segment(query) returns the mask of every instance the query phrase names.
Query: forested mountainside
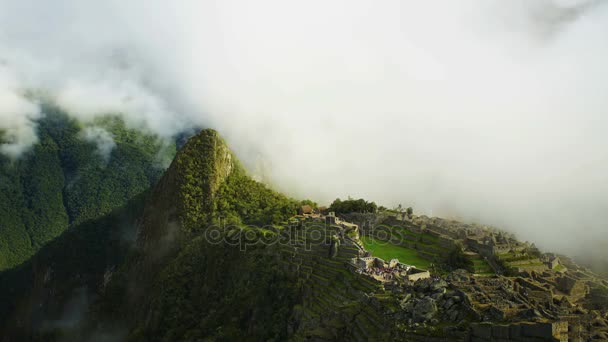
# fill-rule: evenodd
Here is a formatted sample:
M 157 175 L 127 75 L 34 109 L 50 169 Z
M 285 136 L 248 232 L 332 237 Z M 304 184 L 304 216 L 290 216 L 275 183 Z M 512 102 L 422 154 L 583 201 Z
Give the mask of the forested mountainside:
M 411 211 L 391 213 L 386 217 L 367 212 L 340 217 L 318 213 L 296 214 L 315 203 L 291 199 L 250 178 L 218 133 L 208 128 L 187 141 L 155 185 L 105 216 L 77 224 L 46 245 L 27 262 L 0 274 L 0 329 L 3 341 L 285 341 L 473 341 L 563 341 L 575 336 L 598 339 L 608 338 L 608 282 L 567 259 L 549 255 L 500 232 L 458 222 L 412 215 Z M 381 237 L 382 230 L 362 237 L 364 221 L 379 219 L 398 230 L 391 238 Z M 389 258 L 399 248 L 404 258 L 426 262 L 427 270 Z M 382 252 L 383 245 L 387 261 L 370 255 L 368 251 Z M 361 202 L 363 211 L 372 204 Z M 360 203 L 349 198 L 347 205 Z
M 298 203 L 249 178 L 216 131 L 206 130 L 188 142 L 181 150 L 169 169 L 151 192 L 142 195 L 106 217 L 77 225 L 45 247 L 27 263 L 0 276 L 0 285 L 4 290 L 2 321 L 9 340 L 25 337 L 44 340 L 69 337 L 79 339 L 118 334 L 123 338 L 140 339 L 172 339 L 190 336 L 246 336 L 248 331 L 241 328 L 245 321 L 256 322 L 254 330 L 262 336 L 274 337 L 286 335 L 285 324 L 280 318 L 286 315 L 292 288 L 282 280 L 285 276 L 266 262 L 273 256 L 263 252 L 241 253 L 238 245 L 227 248 L 222 244 L 209 244 L 203 235 L 209 224 L 247 228 L 247 224 L 270 224 L 283 222 L 297 213 Z M 276 234 L 269 230 L 250 227 L 254 234 Z M 130 244 L 132 236 L 137 236 L 136 244 Z M 268 319 L 272 315 L 277 319 Z
M 160 177 L 163 171 L 175 154 L 175 144 L 127 127 L 118 116 L 109 115 L 87 123 L 76 121 L 52 104 L 44 104 L 43 117 L 37 123 L 39 141 L 30 150 L 16 160 L 0 154 L 0 235 L 0 270 L 11 268 L 25 261 L 43 246 L 69 228 L 100 217 L 124 205 L 131 199 L 150 188 Z

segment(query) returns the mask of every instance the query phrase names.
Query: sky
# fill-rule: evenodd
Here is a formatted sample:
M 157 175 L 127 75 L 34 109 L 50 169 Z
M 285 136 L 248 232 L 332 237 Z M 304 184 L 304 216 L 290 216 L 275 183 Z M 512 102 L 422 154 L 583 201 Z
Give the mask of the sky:
M 363 197 L 387 206 L 413 206 L 416 213 L 454 218 L 498 226 L 546 248 L 575 254 L 591 246 L 608 247 L 608 101 L 608 5 L 602 0 L 496 0 L 478 1 L 342 0 L 324 1 L 246 0 L 172 1 L 148 0 L 68 1 L 0 0 L 0 127 L 12 143 L 0 146 L 0 152 L 16 159 L 36 141 L 36 120 L 44 113 L 26 93 L 33 90 L 51 95 L 58 104 L 85 122 L 108 112 L 121 112 L 128 124 L 168 138 L 191 127 L 217 128 L 253 174 L 294 197 L 311 198 L 326 204 L 337 197 Z M 112 147 L 111 137 L 93 129 L 83 138 L 100 140 L 99 154 Z

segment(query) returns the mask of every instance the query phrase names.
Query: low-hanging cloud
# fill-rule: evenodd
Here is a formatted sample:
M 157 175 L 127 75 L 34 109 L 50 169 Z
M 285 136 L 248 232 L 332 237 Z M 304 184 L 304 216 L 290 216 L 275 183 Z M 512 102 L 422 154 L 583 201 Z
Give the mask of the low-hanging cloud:
M 544 247 L 573 252 L 593 240 L 606 244 L 608 215 L 608 139 L 604 136 L 608 125 L 608 39 L 608 8 L 603 1 L 588 0 L 438 1 L 359 0 L 263 1 L 56 1 L 46 4 L 31 0 L 0 0 L 0 97 L 14 100 L 0 103 L 0 128 L 14 129 L 21 148 L 35 142 L 33 120 L 37 117 L 36 106 L 19 94 L 28 89 L 43 90 L 81 119 L 88 120 L 101 113 L 123 112 L 127 123 L 167 137 L 181 130 L 200 125 L 218 129 L 249 167 L 292 195 L 327 201 L 339 196 L 362 196 L 389 205 L 411 205 L 420 213 L 458 217 L 502 226 Z
M 38 141 L 35 130 L 35 122 L 40 116 L 40 111 L 37 105 L 29 100 L 22 94 L 15 90 L 17 81 L 11 71 L 4 65 L 0 58 L 0 139 L 2 143 L 0 146 L 0 153 L 4 154 L 12 158 L 16 158 L 20 155 L 32 145 Z
M 116 146 L 114 139 L 111 133 L 104 129 L 100 127 L 90 126 L 92 127 L 86 127 L 82 132 L 82 136 L 86 141 L 94 143 L 96 146 L 96 152 L 103 160 L 107 164 L 110 160 L 112 152 Z

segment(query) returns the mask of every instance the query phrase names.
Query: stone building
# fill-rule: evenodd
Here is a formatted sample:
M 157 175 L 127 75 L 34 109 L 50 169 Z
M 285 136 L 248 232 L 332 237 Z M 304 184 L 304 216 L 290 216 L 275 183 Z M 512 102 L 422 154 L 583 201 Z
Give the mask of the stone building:
M 357 258 L 356 263 L 357 267 L 361 269 L 365 269 L 371 267 L 382 267 L 385 263 L 382 259 L 374 257 L 360 257 L 362 258 Z
M 556 283 L 557 284 L 556 288 L 560 291 L 569 296 L 572 301 L 575 301 L 586 296 L 588 294 L 589 290 L 584 281 L 579 280 L 567 275 L 557 278 Z
M 411 267 L 407 272 L 406 276 L 409 281 L 415 281 L 417 280 L 430 278 L 430 272 L 427 270 L 418 269 L 414 267 Z
M 555 269 L 560 265 L 560 261 L 559 257 L 553 256 L 549 256 L 545 261 L 545 265 L 550 269 Z

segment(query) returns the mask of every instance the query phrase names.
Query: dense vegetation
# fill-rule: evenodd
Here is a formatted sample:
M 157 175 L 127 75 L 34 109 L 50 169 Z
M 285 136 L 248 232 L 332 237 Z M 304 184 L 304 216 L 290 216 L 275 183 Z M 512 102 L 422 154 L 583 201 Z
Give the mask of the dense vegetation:
M 151 307 L 146 308 L 149 319 L 145 322 L 140 322 L 130 335 L 128 340 L 139 341 L 213 340 L 224 341 L 273 341 L 286 340 L 288 335 L 286 318 L 290 315 L 295 299 L 295 289 L 285 273 L 271 266 L 276 264 L 276 257 L 270 253 L 265 253 L 263 246 L 256 250 L 250 249 L 245 253 L 235 246 L 219 245 L 210 245 L 200 236 L 182 249 L 181 253 L 166 266 L 155 281 L 155 285 L 151 295 Z
M 39 142 L 16 161 L 0 154 L 0 233 L 0 270 L 9 268 L 19 264 L 31 256 L 44 245 L 72 226 L 100 217 L 126 204 L 128 200 L 147 190 L 158 180 L 167 162 L 175 154 L 175 144 L 167 144 L 155 137 L 130 129 L 116 116 L 107 116 L 86 124 L 76 121 L 56 107 L 48 104 L 43 107 L 45 115 L 38 123 Z M 112 149 L 105 155 L 100 154 L 98 142 L 87 138 L 84 133 L 90 126 L 103 131 L 112 139 Z
M 227 179 L 220 187 L 218 192 L 216 205 L 217 209 L 217 214 L 221 217 L 225 218 L 230 222 L 243 223 L 261 226 L 271 224 L 279 224 L 297 213 L 299 207 L 299 203 L 279 193 L 273 191 L 261 183 L 255 181 L 246 175 L 242 167 L 236 167 L 235 169 Z
M 349 197 L 347 200 L 342 200 L 339 198 L 337 199 L 330 205 L 329 210 L 334 212 L 337 214 L 356 213 L 375 213 L 378 209 L 378 205 L 374 202 L 369 202 L 363 199 L 353 199 Z
M 135 236 L 136 229 L 134 223 L 141 214 L 147 193 L 135 197 L 124 206 L 99 219 L 91 220 L 74 227 L 41 248 L 32 259 L 14 268 L 0 272 L 0 305 L 0 331 L 8 324 L 12 324 L 12 334 L 34 334 L 35 339 L 44 341 L 58 339 L 71 328 L 72 322 L 65 317 L 71 315 L 70 310 L 64 310 L 62 304 L 72 301 L 81 288 L 87 296 L 97 291 L 105 273 L 119 267 L 125 260 L 131 249 Z M 44 310 L 36 314 L 44 314 L 46 320 L 57 321 L 67 320 L 68 322 L 46 330 L 34 331 L 27 320 L 21 321 L 13 315 L 19 309 L 20 299 L 25 295 L 46 298 L 40 302 L 40 306 L 44 305 Z M 28 309 L 34 312 L 20 313 L 26 317 L 36 315 L 35 310 L 39 309 L 37 305 Z M 53 296 L 40 296 L 47 291 Z M 10 340 L 9 336 L 3 336 Z
M 216 131 L 207 129 L 202 131 L 185 144 L 173 163 L 173 169 L 164 177 L 176 189 L 167 189 L 164 196 L 174 196 L 182 225 L 182 230 L 189 234 L 202 232 L 208 224 L 244 224 L 260 226 L 281 223 L 297 213 L 298 202 L 268 188 L 265 184 L 255 181 L 247 175 L 245 170 Z M 167 209 L 167 199 L 156 204 Z M 175 191 L 175 195 L 167 195 Z
M 30 336 L 27 323 L 39 328 L 38 317 L 44 317 L 44 321 L 62 321 L 65 314 L 62 310 L 64 304 L 73 301 L 75 294 L 83 292 L 99 299 L 89 304 L 87 317 L 72 324 L 43 329 L 37 339 L 53 340 L 77 336 L 76 340 L 88 340 L 98 331 L 117 332 L 119 339 L 142 340 L 187 340 L 213 337 L 218 340 L 284 340 L 288 334 L 286 317 L 290 315 L 296 295 L 292 279 L 276 267 L 276 251 L 265 245 L 250 246 L 245 254 L 237 244 L 212 244 L 204 238 L 205 221 L 212 223 L 220 217 L 240 226 L 263 234 L 267 230 L 253 227 L 283 222 L 295 214 L 300 202 L 288 198 L 249 178 L 215 131 L 204 130 L 184 146 L 169 169 L 155 188 L 129 205 L 136 207 L 117 210 L 110 216 L 77 225 L 45 247 L 33 259 L 17 268 L 0 274 L 0 286 L 11 289 L 3 299 L 5 316 L 16 310 L 21 314 L 11 318 L 24 324 L 24 331 L 12 331 L 17 336 Z M 134 222 L 145 225 L 137 232 L 160 228 L 168 224 L 147 225 L 146 214 L 158 219 L 157 213 L 173 212 L 190 228 L 182 231 L 186 239 L 168 240 L 164 233 L 144 235 L 162 242 L 154 246 L 173 244 L 172 252 L 163 254 L 157 249 L 127 248 L 135 238 Z M 32 312 L 23 312 L 16 308 L 19 296 L 46 296 L 51 290 L 51 302 L 43 302 L 40 312 L 37 304 Z M 31 284 L 26 290 L 13 285 L 21 282 Z M 79 245 L 74 250 L 68 247 L 71 243 Z M 8 325 L 14 330 L 14 321 Z

